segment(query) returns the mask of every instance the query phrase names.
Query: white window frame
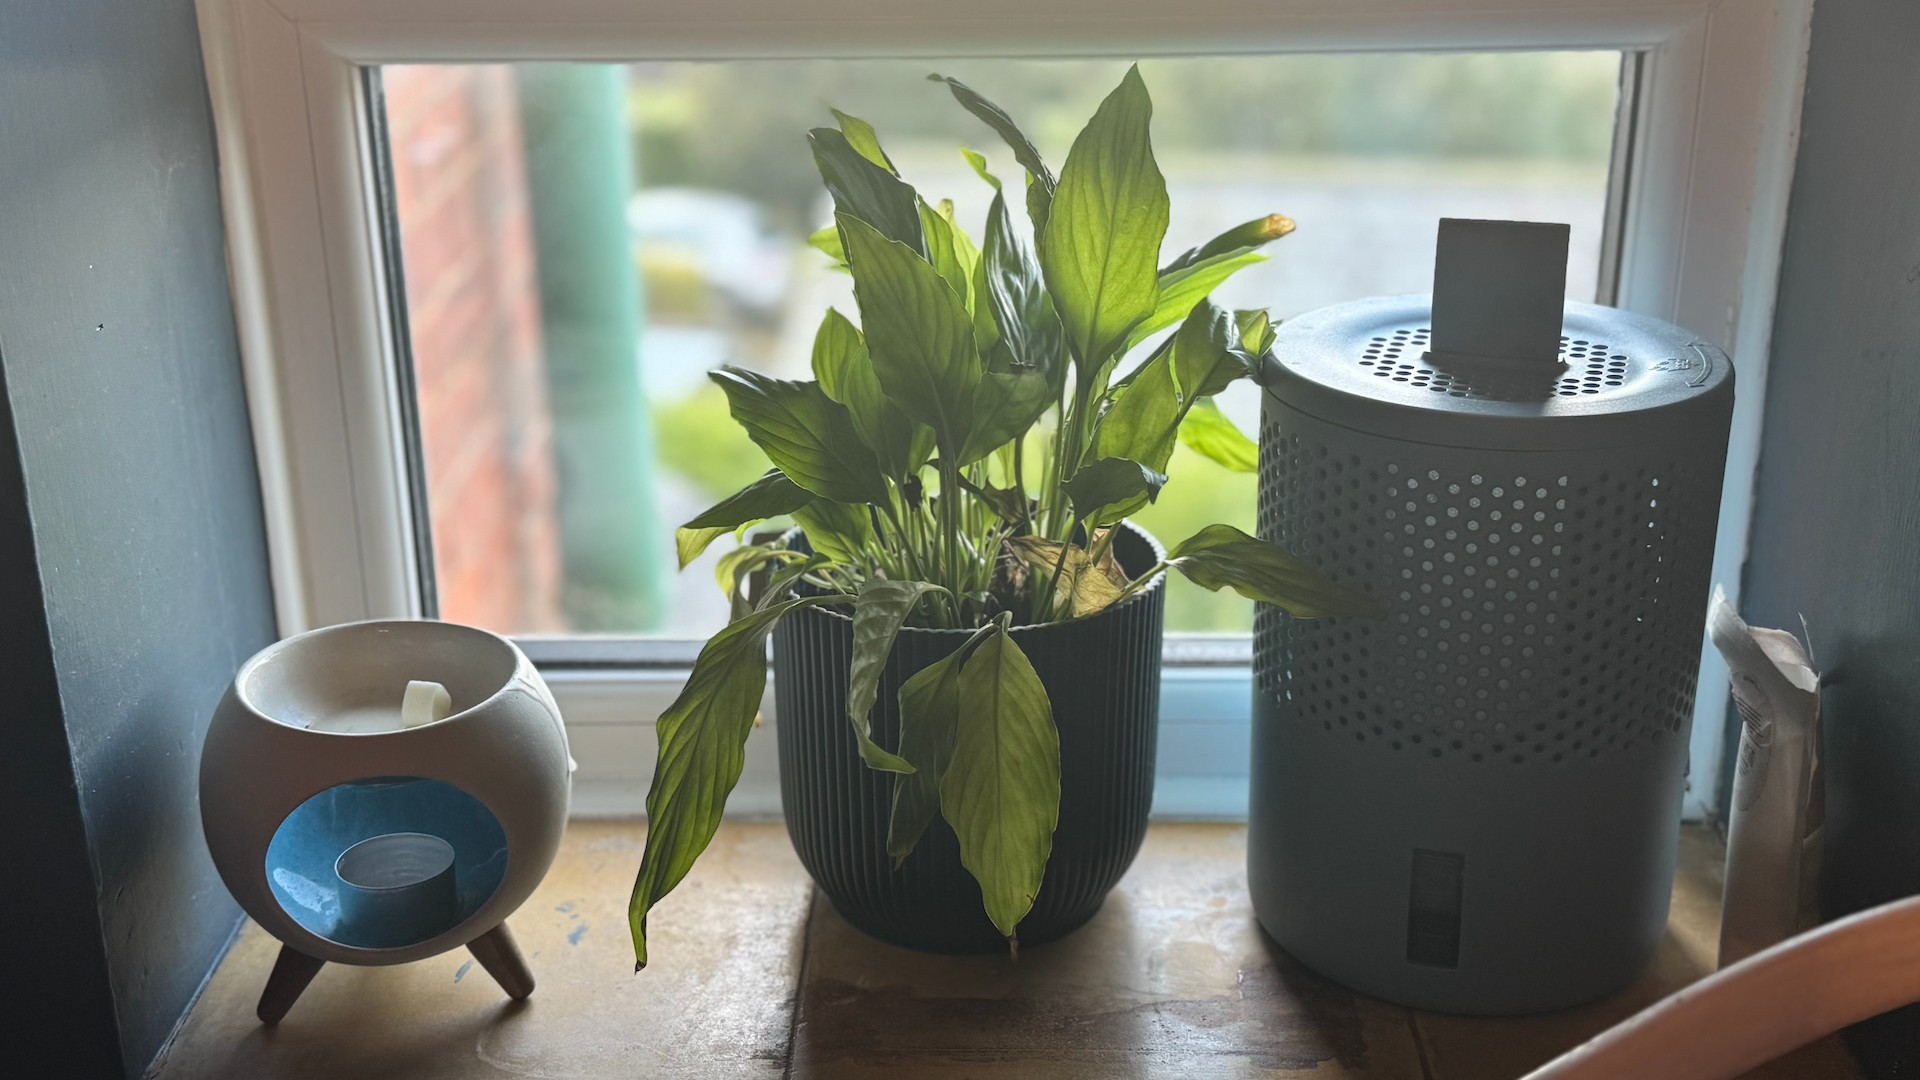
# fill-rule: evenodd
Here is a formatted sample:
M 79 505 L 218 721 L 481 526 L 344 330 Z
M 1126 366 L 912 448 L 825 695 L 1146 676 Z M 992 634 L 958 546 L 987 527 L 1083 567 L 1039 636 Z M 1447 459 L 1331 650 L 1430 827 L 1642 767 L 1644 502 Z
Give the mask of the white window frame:
M 1736 593 L 1746 553 L 1780 251 L 1797 140 L 1812 0 L 1413 0 L 978 0 L 308 0 L 197 0 L 217 137 L 231 277 L 259 470 L 280 633 L 366 618 L 420 616 L 422 589 L 374 169 L 360 66 L 386 63 L 894 56 L 1158 56 L 1288 52 L 1615 49 L 1639 54 L 1639 91 L 1627 135 L 1625 215 L 1611 265 L 1617 306 L 1673 321 L 1722 346 L 1734 359 L 1739 385 L 1713 577 Z M 678 687 L 673 671 L 612 666 L 553 673 L 576 743 L 591 742 L 641 771 L 582 777 L 578 801 L 585 812 L 624 813 L 638 809 L 653 755 L 647 723 Z M 1694 817 L 1712 805 L 1721 751 L 1725 669 L 1705 642 L 1687 810 Z M 756 735 L 734 811 L 777 813 L 770 738 Z M 1226 666 L 1169 682 L 1170 703 L 1190 680 L 1207 703 L 1245 669 Z M 1218 811 L 1218 799 L 1165 808 L 1201 816 Z M 1217 704 L 1197 704 L 1198 725 L 1218 727 Z

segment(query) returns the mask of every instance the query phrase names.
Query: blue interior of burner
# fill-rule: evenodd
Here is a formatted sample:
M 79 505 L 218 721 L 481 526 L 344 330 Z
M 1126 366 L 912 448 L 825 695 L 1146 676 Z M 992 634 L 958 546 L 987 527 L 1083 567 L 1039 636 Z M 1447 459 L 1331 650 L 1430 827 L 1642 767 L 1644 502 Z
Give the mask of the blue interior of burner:
M 311 797 L 290 813 L 277 829 L 267 851 L 266 870 L 271 889 L 285 912 L 304 928 L 325 939 L 354 948 L 399 948 L 435 937 L 468 918 L 490 898 L 503 880 L 508 860 L 507 840 L 498 819 L 477 798 L 445 782 L 415 777 L 377 777 L 340 784 Z M 455 850 L 456 904 L 445 924 L 401 942 L 377 926 L 347 925 L 340 920 L 340 881 L 334 865 L 346 848 L 374 836 L 399 832 L 417 832 L 439 836 Z

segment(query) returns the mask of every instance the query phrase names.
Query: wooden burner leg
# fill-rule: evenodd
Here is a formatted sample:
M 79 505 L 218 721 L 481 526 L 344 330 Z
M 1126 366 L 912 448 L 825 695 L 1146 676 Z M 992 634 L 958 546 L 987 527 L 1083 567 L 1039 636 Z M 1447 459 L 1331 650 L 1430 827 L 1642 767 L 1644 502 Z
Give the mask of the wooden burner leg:
M 535 986 L 534 978 L 505 922 L 467 945 L 471 953 L 510 997 L 515 1000 L 523 1000 L 530 996 Z
M 272 1026 L 280 1022 L 323 966 L 325 962 L 302 953 L 290 946 L 283 944 L 257 1006 L 256 1014 L 261 1022 Z

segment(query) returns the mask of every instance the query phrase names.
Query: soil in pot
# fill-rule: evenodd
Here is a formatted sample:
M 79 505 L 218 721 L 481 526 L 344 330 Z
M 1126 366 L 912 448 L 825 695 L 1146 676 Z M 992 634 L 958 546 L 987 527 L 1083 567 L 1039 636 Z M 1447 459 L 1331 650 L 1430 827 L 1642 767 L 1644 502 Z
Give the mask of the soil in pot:
M 783 618 L 773 634 L 777 731 L 785 821 L 800 859 L 841 914 L 858 929 L 889 943 L 942 954 L 1004 951 L 1008 944 L 984 913 L 979 885 L 960 862 L 958 840 L 944 820 L 936 819 L 898 869 L 885 851 L 893 797 L 893 776 L 864 765 L 845 711 L 853 633 L 846 613 L 813 607 Z M 1012 634 L 1047 688 L 1060 741 L 1061 807 L 1051 855 L 1035 905 L 1016 930 L 1023 948 L 1059 939 L 1090 919 L 1132 862 L 1144 839 L 1153 794 L 1161 672 L 1165 575 L 1114 608 L 1068 622 L 1014 628 Z M 889 658 L 871 720 L 874 740 L 890 750 L 898 747 L 898 689 L 913 673 L 960 647 L 970 630 L 903 629 Z M 1150 534 L 1127 524 L 1112 547 L 1129 574 L 1143 573 L 1164 554 Z

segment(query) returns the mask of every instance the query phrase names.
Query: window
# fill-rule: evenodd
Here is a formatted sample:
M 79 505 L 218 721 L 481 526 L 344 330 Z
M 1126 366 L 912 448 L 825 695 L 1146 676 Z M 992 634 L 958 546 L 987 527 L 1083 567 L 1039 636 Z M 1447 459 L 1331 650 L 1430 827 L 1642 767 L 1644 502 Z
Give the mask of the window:
M 641 103 L 640 183 L 648 184 L 645 75 L 663 80 L 690 61 L 828 58 L 847 72 L 872 57 L 1010 56 L 1182 58 L 1246 54 L 1208 66 L 1374 64 L 1377 79 L 1428 65 L 1502 65 L 1514 57 L 1415 57 L 1431 53 L 1615 53 L 1636 91 L 1615 135 L 1594 276 L 1603 299 L 1684 325 L 1728 350 L 1742 379 L 1714 577 L 1736 587 L 1744 553 L 1775 280 L 1792 161 L 1811 0 L 1677 0 L 1659 5 L 1597 6 L 1585 0 L 1466 0 L 1437 13 L 1420 0 L 1195 0 L 1176 13 L 1146 0 L 1062 0 L 964 7 L 924 0 L 746 0 L 700 6 L 656 0 L 197 0 L 217 129 L 232 275 L 283 632 L 358 618 L 422 615 L 458 577 L 432 548 L 479 539 L 440 498 L 411 437 L 434 438 L 435 419 L 408 379 L 428 374 L 409 324 L 429 260 L 391 242 L 403 223 L 386 221 L 389 115 L 370 72 L 388 67 L 566 61 L 641 63 L 625 76 Z M 618 759 L 642 771 L 608 778 L 601 810 L 636 808 L 653 754 L 644 718 L 671 696 L 685 646 L 567 637 L 529 642 L 541 656 L 590 665 L 554 676 L 582 762 Z M 532 408 L 480 418 L 519 499 L 563 499 L 564 466 L 533 466 L 524 451 L 563 430 L 555 415 Z M 1169 684 L 1207 685 L 1206 703 L 1169 720 L 1243 733 L 1245 695 L 1230 688 L 1232 653 L 1171 643 L 1222 666 L 1170 668 Z M 491 625 L 574 633 L 590 623 L 569 613 L 563 564 L 550 554 L 504 564 L 559 601 L 483 615 Z M 528 406 L 543 390 L 546 337 L 529 338 L 526 311 L 490 329 L 492 345 L 516 354 Z M 1706 693 L 1693 734 L 1694 808 L 1710 799 L 1719 753 L 1721 698 Z M 756 735 L 734 810 L 772 809 L 770 739 Z M 1313 298 L 1300 286 L 1261 300 L 1285 314 L 1351 293 Z M 681 218 L 739 219 L 738 203 L 682 201 Z M 565 547 L 568 532 L 557 509 L 553 536 L 510 536 L 526 552 Z M 1272 273 L 1311 255 L 1306 230 L 1278 245 Z M 1285 197 L 1275 206 L 1309 225 L 1339 218 Z M 510 285 L 540 271 L 497 262 L 484 278 Z M 894 129 L 898 113 L 850 100 L 836 103 Z M 1379 265 L 1424 266 L 1424 255 L 1380 249 Z M 641 222 L 651 230 L 673 204 L 656 197 Z M 1725 671 L 1709 652 L 1702 685 L 1720 686 Z M 1354 291 L 1425 286 L 1417 277 L 1406 285 L 1353 281 Z M 789 226 L 768 213 L 762 239 Z M 1041 112 L 1002 90 L 1015 112 Z M 698 349 L 700 326 L 680 342 Z M 1530 207 L 1513 216 L 1556 216 Z
M 931 197 L 952 197 L 961 224 L 978 239 L 990 193 L 955 150 L 961 144 L 982 151 L 1006 176 L 1018 171 L 997 137 L 923 77 L 931 69 L 956 74 L 1012 111 L 1056 161 L 1124 62 L 960 60 L 658 62 L 633 65 L 389 65 L 379 74 L 410 344 L 432 559 L 421 568 L 443 617 L 517 635 L 603 633 L 701 638 L 725 625 L 726 605 L 710 573 L 726 542 L 677 575 L 672 530 L 769 468 L 703 372 L 724 363 L 807 379 L 812 331 L 829 305 L 857 317 L 849 280 L 804 241 L 832 215 L 802 134 L 840 108 L 874 122 L 906 176 Z M 1170 183 L 1174 212 L 1165 252 L 1186 250 L 1234 224 L 1278 210 L 1302 227 L 1216 293 L 1230 307 L 1267 307 L 1282 318 L 1348 299 L 1429 289 L 1436 220 L 1442 216 L 1562 221 L 1574 226 L 1567 295 L 1591 301 L 1598 287 L 1622 55 L 1600 52 L 1219 57 L 1148 60 L 1142 70 L 1156 99 L 1156 153 Z M 1254 529 L 1255 477 L 1228 473 L 1181 446 L 1163 498 L 1135 518 L 1170 538 L 1205 520 Z M 1170 579 L 1168 630 L 1248 633 L 1252 602 Z M 1259 391 L 1243 381 L 1221 399 L 1244 432 L 1258 433 Z

